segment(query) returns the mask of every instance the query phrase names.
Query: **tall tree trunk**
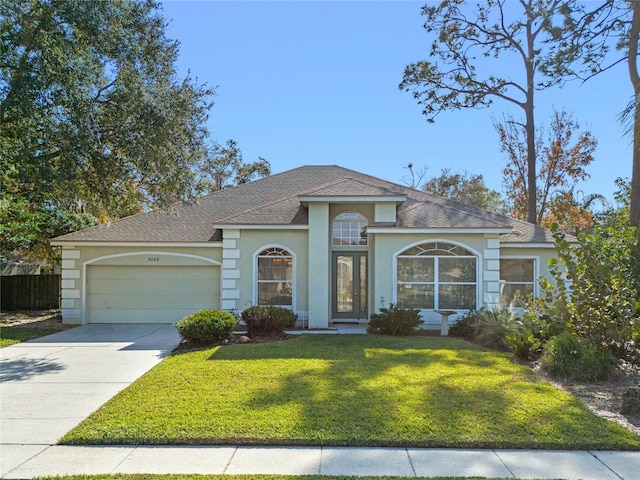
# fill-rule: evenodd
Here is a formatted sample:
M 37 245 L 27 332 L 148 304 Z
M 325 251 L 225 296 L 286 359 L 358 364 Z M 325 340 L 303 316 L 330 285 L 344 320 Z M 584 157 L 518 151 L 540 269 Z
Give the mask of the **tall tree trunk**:
M 632 23 L 629 35 L 629 41 L 628 64 L 630 78 L 634 91 L 634 98 L 635 104 L 633 122 L 633 155 L 630 200 L 630 225 L 640 228 L 640 75 L 638 71 L 637 59 L 638 51 L 638 43 L 640 39 L 640 4 L 636 1 L 631 1 L 630 3 L 633 13 Z
M 527 188 L 528 192 L 527 205 L 527 222 L 534 224 L 538 224 L 537 211 L 537 184 L 536 145 L 534 115 L 534 93 L 535 89 L 534 80 L 535 69 L 534 62 L 535 55 L 534 50 L 534 35 L 532 31 L 532 21 L 527 21 L 527 45 L 526 74 L 527 82 L 526 101 L 524 107 L 526 115 L 527 157 Z M 531 12 L 531 5 L 529 5 L 528 14 Z

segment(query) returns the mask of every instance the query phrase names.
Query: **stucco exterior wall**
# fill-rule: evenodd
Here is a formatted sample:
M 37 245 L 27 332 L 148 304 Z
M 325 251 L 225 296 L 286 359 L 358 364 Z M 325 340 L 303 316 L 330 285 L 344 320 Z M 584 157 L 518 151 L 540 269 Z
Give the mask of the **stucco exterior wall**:
M 63 246 L 62 253 L 61 293 L 61 306 L 63 322 L 70 324 L 80 324 L 86 322 L 85 316 L 86 286 L 86 274 L 88 265 L 128 265 L 151 266 L 184 266 L 207 265 L 221 265 L 222 259 L 222 254 L 220 246 L 204 247 L 174 246 L 117 246 Z
M 236 310 L 241 311 L 257 303 L 257 255 L 266 248 L 277 247 L 284 249 L 293 255 L 293 307 L 295 312 L 299 314 L 301 319 L 305 319 L 308 314 L 308 284 L 309 272 L 308 237 L 308 230 L 252 230 L 246 229 L 240 231 L 240 235 L 237 241 L 237 247 L 240 251 L 240 255 L 236 262 L 239 275 L 237 282 L 238 296 Z

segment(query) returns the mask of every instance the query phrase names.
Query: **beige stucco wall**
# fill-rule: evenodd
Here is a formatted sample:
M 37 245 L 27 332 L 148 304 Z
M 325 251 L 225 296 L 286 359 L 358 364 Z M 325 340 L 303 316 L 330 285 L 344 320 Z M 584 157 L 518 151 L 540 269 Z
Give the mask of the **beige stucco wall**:
M 331 251 L 346 247 L 331 247 L 331 222 L 337 214 L 348 211 L 357 211 L 372 219 L 374 214 L 373 205 L 316 203 L 309 206 L 309 229 L 226 229 L 223 243 L 210 246 L 135 246 L 64 246 L 62 256 L 62 312 L 65 323 L 81 323 L 86 321 L 83 317 L 83 302 L 85 298 L 86 267 L 91 264 L 114 265 L 219 265 L 221 272 L 221 308 L 241 311 L 257 301 L 256 282 L 256 255 L 266 247 L 281 247 L 294 255 L 294 308 L 310 327 L 326 327 L 331 318 Z M 555 248 L 518 248 L 500 244 L 498 235 L 472 234 L 456 234 L 377 233 L 369 236 L 369 246 L 361 248 L 369 252 L 369 313 L 377 312 L 383 298 L 386 305 L 396 300 L 395 283 L 395 256 L 413 245 L 431 241 L 443 241 L 456 243 L 478 254 L 479 261 L 477 302 L 479 307 L 496 305 L 499 298 L 499 261 L 500 257 L 531 258 L 536 259 L 536 275 L 549 277 L 548 260 L 555 256 Z M 440 322 L 440 315 L 425 310 L 423 317 L 428 324 L 435 325 Z M 461 311 L 459 315 L 450 317 L 453 322 L 467 312 Z
M 222 261 L 221 249 L 220 245 L 211 247 L 171 246 L 138 246 L 134 245 L 122 246 L 73 246 L 65 245 L 62 250 L 61 299 L 62 316 L 64 323 L 75 324 L 86 323 L 85 310 L 83 303 L 86 299 L 86 273 L 88 265 L 129 265 L 152 266 L 184 266 L 207 265 L 220 265 Z
M 278 247 L 289 251 L 293 256 L 294 280 L 293 295 L 294 309 L 302 318 L 306 318 L 308 307 L 308 283 L 309 273 L 308 236 L 307 230 L 254 230 L 246 229 L 240 231 L 240 235 L 237 241 L 237 247 L 239 251 L 239 257 L 236 262 L 239 275 L 236 283 L 239 294 L 236 307 L 240 312 L 257 302 L 256 277 L 257 254 L 269 247 Z
M 504 257 L 519 258 L 534 258 L 536 262 L 536 278 L 541 275 L 549 278 L 548 260 L 555 256 L 555 248 L 510 248 L 500 245 L 498 235 L 474 234 L 374 234 L 374 249 L 372 266 L 373 286 L 375 304 L 372 311 L 376 311 L 380 308 L 383 298 L 385 305 L 396 301 L 395 270 L 395 256 L 415 244 L 433 241 L 442 241 L 454 243 L 462 246 L 477 254 L 479 259 L 477 306 L 491 308 L 499 305 L 499 260 Z M 440 323 L 441 319 L 440 315 L 431 311 L 426 310 L 421 312 L 426 325 L 435 325 Z M 467 311 L 459 311 L 459 315 L 452 315 L 449 320 L 454 321 L 463 316 Z

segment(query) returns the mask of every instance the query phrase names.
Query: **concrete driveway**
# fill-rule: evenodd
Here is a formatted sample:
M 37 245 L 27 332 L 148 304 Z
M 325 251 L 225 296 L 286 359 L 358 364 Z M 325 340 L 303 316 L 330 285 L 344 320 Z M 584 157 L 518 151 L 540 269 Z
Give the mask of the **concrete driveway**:
M 9 471 L 58 441 L 65 434 L 108 400 L 158 363 L 179 343 L 179 337 L 174 326 L 169 324 L 119 324 L 82 326 L 37 339 L 0 349 L 0 475 L 4 476 Z

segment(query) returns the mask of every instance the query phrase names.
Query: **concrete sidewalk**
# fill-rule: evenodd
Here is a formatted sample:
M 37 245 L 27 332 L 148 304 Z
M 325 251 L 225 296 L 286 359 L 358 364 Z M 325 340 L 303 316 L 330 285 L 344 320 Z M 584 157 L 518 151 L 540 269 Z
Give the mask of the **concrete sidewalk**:
M 265 474 L 429 477 L 448 476 L 460 477 L 471 476 L 499 478 L 589 480 L 638 480 L 640 476 L 640 452 L 499 450 L 331 447 L 256 447 L 210 446 L 52 446 L 34 454 L 29 446 L 3 445 L 0 458 L 8 454 L 14 458 L 22 454 L 24 461 L 3 476 L 7 479 L 20 479 L 49 475 L 136 473 L 145 474 Z

